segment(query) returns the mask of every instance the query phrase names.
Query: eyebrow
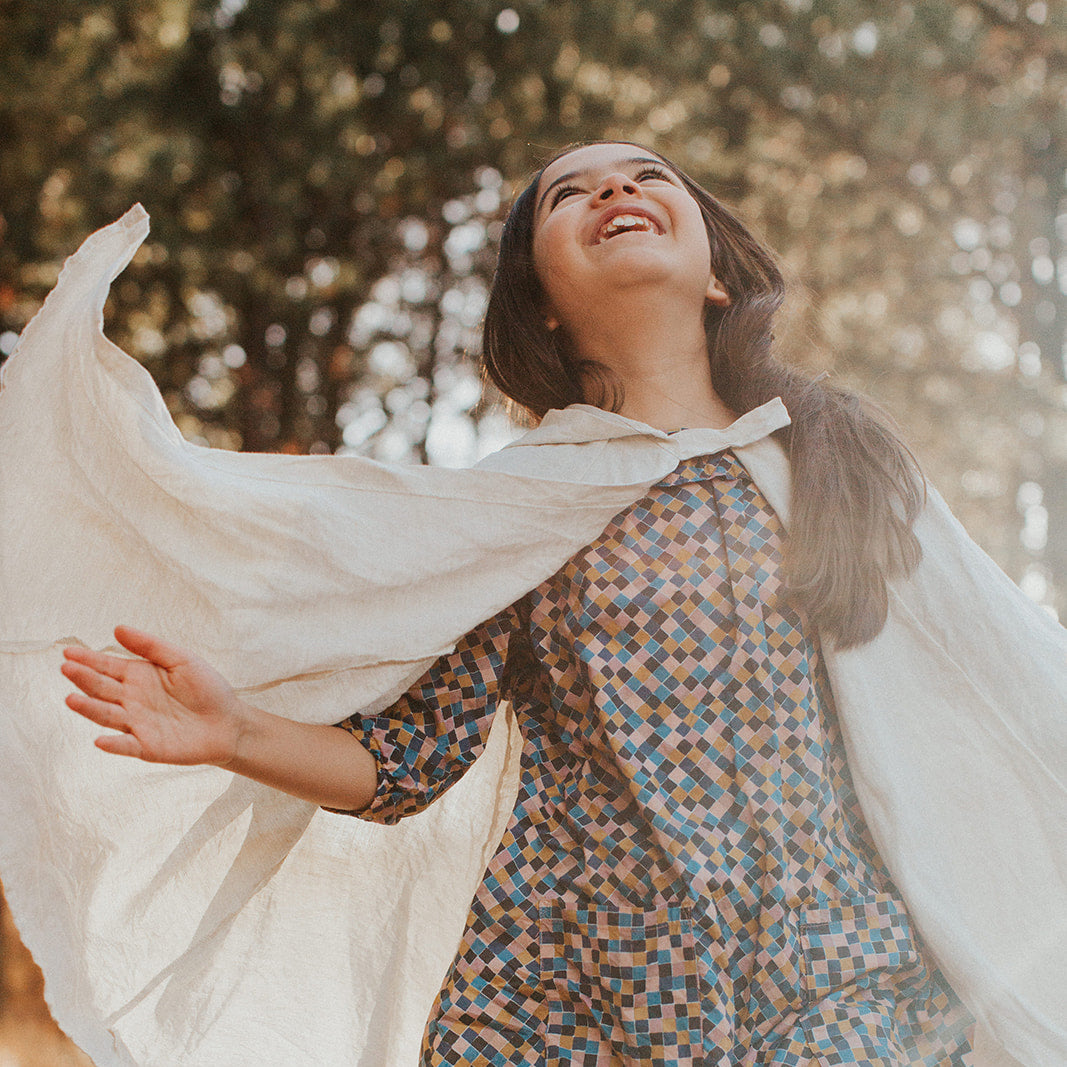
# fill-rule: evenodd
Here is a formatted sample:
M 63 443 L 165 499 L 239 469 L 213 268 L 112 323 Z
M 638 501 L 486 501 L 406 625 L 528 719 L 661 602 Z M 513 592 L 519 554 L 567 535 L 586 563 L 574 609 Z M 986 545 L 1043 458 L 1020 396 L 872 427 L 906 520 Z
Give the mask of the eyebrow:
M 586 169 L 567 172 L 552 182 L 544 191 L 538 201 L 536 211 L 540 211 L 546 198 L 551 191 L 558 186 L 590 172 L 591 167 Z M 649 163 L 665 167 L 663 161 L 649 157 L 631 157 L 616 161 L 621 165 L 630 165 L 640 163 Z

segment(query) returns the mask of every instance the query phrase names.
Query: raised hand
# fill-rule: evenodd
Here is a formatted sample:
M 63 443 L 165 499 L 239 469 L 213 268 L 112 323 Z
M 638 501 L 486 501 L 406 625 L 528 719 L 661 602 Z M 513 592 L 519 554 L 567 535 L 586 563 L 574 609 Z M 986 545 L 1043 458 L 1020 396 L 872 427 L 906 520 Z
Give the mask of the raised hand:
M 131 659 L 73 647 L 64 650 L 63 674 L 81 690 L 66 697 L 67 706 L 92 721 L 117 732 L 97 737 L 95 745 L 107 752 L 172 764 L 214 764 L 328 808 L 362 810 L 375 795 L 377 772 L 374 756 L 350 733 L 330 726 L 300 723 L 268 713 L 239 699 L 225 679 L 200 658 L 149 634 L 122 625 L 114 631 L 119 644 L 140 658 Z
M 71 709 L 104 727 L 118 732 L 96 738 L 95 745 L 105 751 L 153 762 L 227 765 L 234 759 L 247 708 L 223 677 L 198 657 L 149 634 L 122 625 L 114 630 L 117 641 L 140 659 L 130 659 L 76 647 L 65 648 L 62 672 L 81 692 L 71 693 L 65 700 Z

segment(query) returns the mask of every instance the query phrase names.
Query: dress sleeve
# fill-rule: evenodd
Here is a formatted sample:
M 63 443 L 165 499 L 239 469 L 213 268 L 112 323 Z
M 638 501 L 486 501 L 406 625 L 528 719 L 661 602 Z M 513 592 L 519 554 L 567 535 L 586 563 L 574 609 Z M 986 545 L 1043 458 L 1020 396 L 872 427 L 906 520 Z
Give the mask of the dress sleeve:
M 378 774 L 376 795 L 371 805 L 359 812 L 344 813 L 388 825 L 422 810 L 457 781 L 483 750 L 501 693 L 510 639 L 516 625 L 515 609 L 507 609 L 467 634 L 452 653 L 443 656 L 396 703 L 378 715 L 365 718 L 354 716 L 336 724 L 354 735 L 374 755 Z

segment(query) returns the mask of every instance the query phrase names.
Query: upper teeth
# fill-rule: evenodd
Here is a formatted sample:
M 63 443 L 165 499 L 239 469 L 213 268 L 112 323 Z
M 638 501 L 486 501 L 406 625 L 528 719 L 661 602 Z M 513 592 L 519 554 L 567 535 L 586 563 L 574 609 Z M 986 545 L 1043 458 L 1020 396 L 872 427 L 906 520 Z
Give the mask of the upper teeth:
M 613 217 L 601 230 L 601 238 L 608 238 L 620 231 L 630 229 L 653 230 L 653 223 L 648 217 L 629 214 L 621 214 Z

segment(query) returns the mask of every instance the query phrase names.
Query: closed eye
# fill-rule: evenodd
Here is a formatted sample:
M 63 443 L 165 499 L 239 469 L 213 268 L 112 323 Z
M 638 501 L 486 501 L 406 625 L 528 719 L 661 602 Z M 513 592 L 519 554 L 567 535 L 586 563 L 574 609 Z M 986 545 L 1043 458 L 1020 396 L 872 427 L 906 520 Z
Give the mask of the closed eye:
M 572 185 L 565 185 L 557 188 L 554 192 L 551 200 L 550 207 L 554 208 L 559 202 L 567 196 L 577 193 L 583 192 L 579 187 Z
M 634 174 L 634 181 L 641 181 L 647 179 L 661 180 L 673 184 L 672 176 L 664 169 L 658 166 L 651 164 L 643 167 Z M 572 195 L 581 194 L 585 191 L 580 187 L 569 183 L 558 187 L 553 191 L 549 203 L 549 210 L 553 209 L 564 199 Z
M 650 177 L 666 181 L 671 181 L 670 175 L 663 169 L 653 165 L 643 167 L 643 168 L 636 173 L 635 180 L 640 180 L 643 178 Z

